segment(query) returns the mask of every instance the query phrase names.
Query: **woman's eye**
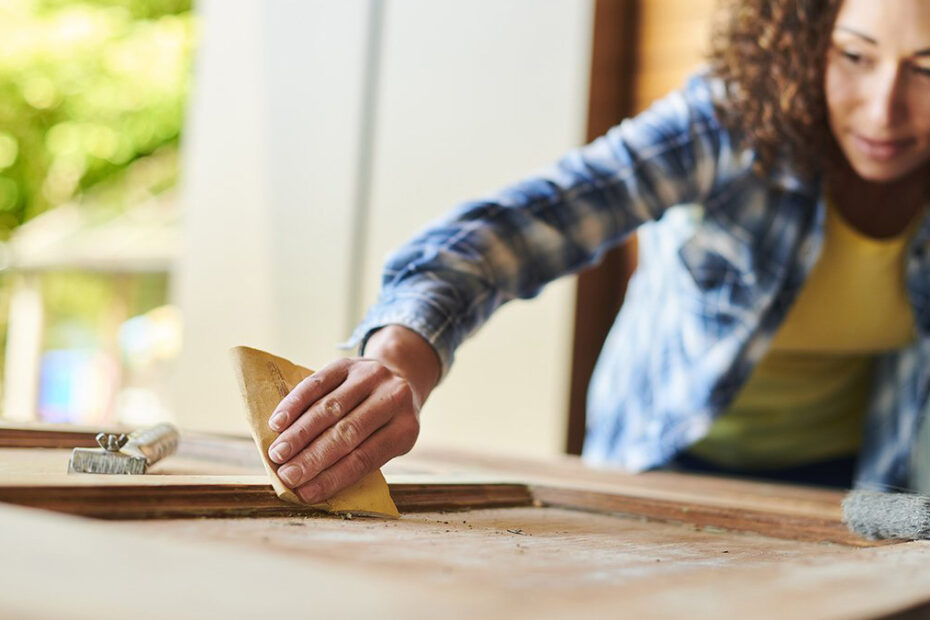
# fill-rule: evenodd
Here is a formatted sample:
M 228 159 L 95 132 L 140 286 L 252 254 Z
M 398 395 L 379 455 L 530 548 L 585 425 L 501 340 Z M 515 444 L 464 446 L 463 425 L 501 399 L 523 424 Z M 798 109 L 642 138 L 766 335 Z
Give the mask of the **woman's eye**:
M 855 52 L 847 50 L 840 50 L 840 53 L 843 59 L 853 64 L 859 65 L 864 64 L 866 60 L 864 56 Z
M 930 66 L 918 65 L 911 65 L 911 70 L 916 74 L 921 77 L 925 78 L 930 79 Z

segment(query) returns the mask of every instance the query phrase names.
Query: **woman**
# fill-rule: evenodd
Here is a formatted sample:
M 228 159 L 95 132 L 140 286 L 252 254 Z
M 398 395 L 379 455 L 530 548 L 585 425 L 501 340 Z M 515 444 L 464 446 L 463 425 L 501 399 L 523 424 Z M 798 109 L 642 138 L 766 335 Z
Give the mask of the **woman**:
M 547 281 L 590 265 L 633 230 L 639 231 L 640 263 L 590 385 L 585 458 L 635 471 L 665 466 L 763 475 L 840 485 L 855 483 L 886 488 L 906 486 L 909 454 L 930 389 L 930 221 L 925 213 L 930 190 L 930 4 L 924 0 L 749 0 L 734 3 L 716 39 L 710 71 L 549 169 L 484 201 L 464 204 L 444 221 L 401 248 L 387 263 L 380 300 L 354 334 L 366 357 L 334 361 L 286 396 L 269 424 L 282 433 L 269 452 L 282 478 L 308 502 L 321 500 L 412 447 L 418 433 L 418 411 L 451 362 L 455 347 L 507 299 L 534 296 Z

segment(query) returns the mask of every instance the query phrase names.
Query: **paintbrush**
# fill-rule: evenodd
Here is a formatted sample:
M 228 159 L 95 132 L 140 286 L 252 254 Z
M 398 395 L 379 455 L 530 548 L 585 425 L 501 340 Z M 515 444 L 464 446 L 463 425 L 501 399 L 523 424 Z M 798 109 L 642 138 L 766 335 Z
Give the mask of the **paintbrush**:
M 68 473 L 130 474 L 144 474 L 147 468 L 163 458 L 172 454 L 176 451 L 179 439 L 178 429 L 171 424 L 163 423 L 152 427 L 135 431 L 129 434 L 98 433 L 95 438 L 100 448 L 74 448 L 69 462 Z

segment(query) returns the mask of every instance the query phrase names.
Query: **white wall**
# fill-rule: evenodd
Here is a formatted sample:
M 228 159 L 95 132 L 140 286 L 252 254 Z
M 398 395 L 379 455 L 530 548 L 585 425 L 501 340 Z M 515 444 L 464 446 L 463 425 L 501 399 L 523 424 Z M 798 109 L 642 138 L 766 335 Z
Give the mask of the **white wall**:
M 363 79 L 362 57 L 367 14 L 365 2 L 201 0 L 197 3 L 202 29 L 184 147 L 185 171 L 183 179 L 184 253 L 175 281 L 174 295 L 184 314 L 184 347 L 172 401 L 180 422 L 190 428 L 247 431 L 227 352 L 238 343 L 263 348 L 307 364 L 319 364 L 337 354 L 336 345 L 346 322 L 346 285 L 351 225 L 350 203 L 356 176 L 358 119 Z
M 364 292 L 369 302 L 375 299 L 383 256 L 426 223 L 465 199 L 476 198 L 517 180 L 583 142 L 585 133 L 593 2 L 574 0 L 472 0 L 465 2 L 426 0 L 402 0 L 388 3 L 380 101 L 375 148 L 371 230 Z M 567 280 L 549 287 L 539 299 L 506 305 L 477 336 L 461 348 L 452 372 L 434 393 L 423 412 L 421 442 L 515 450 L 532 453 L 554 453 L 563 449 L 570 374 L 573 283 Z
M 330 359 L 350 317 L 363 309 L 350 307 L 352 285 L 365 303 L 374 301 L 382 257 L 427 222 L 465 199 L 475 198 L 516 180 L 582 142 L 584 136 L 593 0 L 390 0 L 384 3 L 382 49 L 371 148 L 371 196 L 361 281 L 348 281 L 355 190 L 359 171 L 359 141 L 368 2 L 202 0 L 203 39 L 186 148 L 187 251 L 176 290 L 186 321 L 185 349 L 176 398 L 181 423 L 190 427 L 236 430 L 244 427 L 224 350 L 234 344 L 253 344 L 317 368 Z M 424 409 L 421 442 L 550 454 L 561 450 L 567 413 L 573 285 L 567 280 L 550 287 L 538 300 L 506 306 L 483 331 L 459 351 L 457 365 Z

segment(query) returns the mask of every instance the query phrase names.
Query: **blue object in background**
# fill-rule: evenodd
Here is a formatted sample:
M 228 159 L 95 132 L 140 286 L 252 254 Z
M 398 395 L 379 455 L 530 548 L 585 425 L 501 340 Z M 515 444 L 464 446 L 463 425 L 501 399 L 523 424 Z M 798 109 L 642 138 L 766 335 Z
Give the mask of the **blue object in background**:
M 94 349 L 64 349 L 47 351 L 43 354 L 40 367 L 40 378 L 38 404 L 38 413 L 41 420 L 54 423 L 89 423 L 100 422 L 106 418 L 110 408 L 117 372 L 114 364 L 104 353 Z

